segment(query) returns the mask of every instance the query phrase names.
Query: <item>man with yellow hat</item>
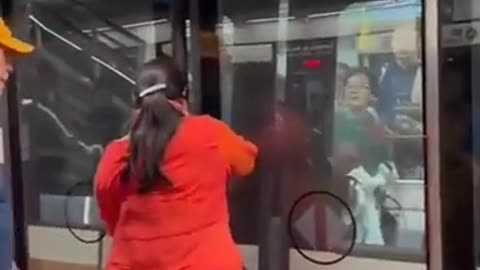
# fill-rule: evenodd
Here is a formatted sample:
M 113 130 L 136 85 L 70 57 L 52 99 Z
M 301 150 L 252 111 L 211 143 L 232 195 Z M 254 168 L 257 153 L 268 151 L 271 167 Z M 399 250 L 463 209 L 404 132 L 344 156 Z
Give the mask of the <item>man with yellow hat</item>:
M 12 267 L 13 254 L 12 250 L 13 242 L 12 214 L 11 207 L 9 203 L 9 190 L 8 179 L 0 170 L 0 269 L 11 269 Z M 33 51 L 34 47 L 27 43 L 13 37 L 12 33 L 8 26 L 5 24 L 4 20 L 0 18 L 0 91 L 6 90 L 8 80 L 13 70 L 13 61 L 16 57 L 29 54 Z
M 5 24 L 4 20 L 0 18 L 0 89 L 3 90 L 5 89 L 9 76 L 13 70 L 13 65 L 12 61 L 15 56 L 28 54 L 32 52 L 34 48 L 32 45 L 13 37 L 12 33 L 8 26 Z

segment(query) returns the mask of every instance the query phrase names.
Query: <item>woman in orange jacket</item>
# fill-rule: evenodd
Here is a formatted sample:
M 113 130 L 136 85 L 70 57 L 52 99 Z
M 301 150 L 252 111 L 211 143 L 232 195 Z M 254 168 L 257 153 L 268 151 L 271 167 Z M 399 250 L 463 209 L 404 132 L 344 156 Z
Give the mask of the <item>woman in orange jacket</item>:
M 244 176 L 252 172 L 257 154 L 257 147 L 236 134 L 224 123 L 207 116 L 191 116 L 186 112 L 185 82 L 170 58 L 163 56 L 144 65 L 140 71 L 134 98 L 135 115 L 129 135 L 108 145 L 97 169 L 95 187 L 100 213 L 113 240 L 113 245 L 106 270 L 242 270 L 242 260 L 230 232 L 227 204 L 227 181 L 233 175 Z

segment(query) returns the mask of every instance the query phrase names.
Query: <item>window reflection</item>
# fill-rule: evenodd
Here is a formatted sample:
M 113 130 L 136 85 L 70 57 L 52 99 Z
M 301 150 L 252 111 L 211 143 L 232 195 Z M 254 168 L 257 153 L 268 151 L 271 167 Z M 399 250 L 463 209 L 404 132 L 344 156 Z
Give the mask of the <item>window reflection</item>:
M 360 26 L 360 32 L 355 44 L 346 45 L 348 37 L 341 37 L 337 58 L 343 61 L 348 60 L 352 64 L 343 84 L 344 90 L 336 100 L 334 119 L 334 166 L 340 177 L 347 174 L 349 183 L 348 195 L 357 218 L 358 226 L 358 243 L 407 248 L 419 250 L 423 249 L 424 233 L 423 218 L 424 207 L 406 210 L 405 205 L 411 204 L 403 199 L 407 196 L 422 196 L 417 190 L 424 178 L 422 98 L 421 43 L 418 23 L 419 19 L 420 6 L 413 2 L 387 6 L 364 5 L 362 10 L 343 15 L 344 25 L 356 21 Z M 382 23 L 389 25 L 389 29 L 382 29 L 384 33 L 375 33 Z M 396 23 L 391 24 L 395 15 L 404 17 Z M 337 77 L 343 77 L 342 70 L 337 70 Z M 347 56 L 342 56 L 343 49 L 347 49 Z M 387 13 L 393 17 L 388 21 Z
M 345 91 L 345 98 L 344 103 L 335 107 L 335 122 L 334 135 L 335 141 L 334 166 L 339 166 L 343 172 L 340 176 L 344 174 L 350 177 L 355 189 L 356 197 L 354 209 L 359 225 L 358 242 L 363 243 L 385 245 L 384 238 L 381 232 L 380 215 L 381 208 L 377 206 L 385 195 L 386 186 L 399 178 L 395 165 L 392 160 L 391 149 L 391 142 L 392 132 L 382 123 L 376 109 L 370 104 L 376 99 L 372 92 L 372 82 L 366 69 L 354 70 L 346 76 Z
M 232 190 L 232 222 L 236 238 L 243 244 L 258 244 L 265 250 L 275 250 L 275 245 L 285 245 L 279 242 L 267 244 L 242 228 L 248 225 L 243 221 L 249 213 L 248 226 L 265 235 L 272 232 L 267 224 L 279 216 L 278 211 L 285 214 L 300 195 L 313 190 L 328 190 L 340 196 L 349 203 L 355 214 L 358 225 L 355 253 L 375 256 L 405 259 L 404 251 L 410 254 L 406 259 L 418 261 L 424 256 L 425 223 L 424 202 L 423 101 L 420 26 L 422 7 L 420 1 L 375 1 L 344 6 L 308 1 L 289 1 L 288 21 L 278 19 L 280 4 L 271 8 L 270 17 L 242 19 L 240 12 L 223 5 L 224 16 L 228 16 L 229 33 L 225 36 L 223 66 L 233 66 L 232 70 L 221 70 L 222 76 L 231 78 L 223 82 L 222 91 L 233 88 L 233 94 L 223 95 L 222 103 L 233 106 L 224 110 L 235 128 L 248 131 L 247 135 L 258 143 L 263 154 L 257 174 L 248 181 L 236 185 Z M 295 233 L 302 248 L 310 250 L 343 252 L 351 234 L 351 222 L 345 218 L 345 212 L 337 205 L 306 205 L 293 216 L 298 222 Z M 278 55 L 278 50 L 286 51 L 286 75 L 274 73 L 281 60 L 259 55 L 261 51 L 254 49 L 262 45 L 272 46 L 269 55 Z M 257 221 L 252 223 L 252 198 L 259 198 L 259 212 Z M 309 214 L 312 207 L 329 209 L 315 212 L 309 226 L 301 224 Z M 382 253 L 371 251 L 370 246 L 384 247 Z M 277 210 L 263 210 L 263 204 L 268 205 Z M 235 211 L 243 203 L 245 211 Z M 331 210 L 335 215 L 324 214 Z
M 92 196 L 91 182 L 104 145 L 125 132 L 130 108 L 131 90 L 134 84 L 134 75 L 138 64 L 155 57 L 162 49 L 157 43 L 166 43 L 170 41 L 171 25 L 164 17 L 168 16 L 168 8 L 153 6 L 151 1 L 141 1 L 133 5 L 123 0 L 113 10 L 110 2 L 86 3 L 75 1 L 55 4 L 33 1 L 26 17 L 32 40 L 36 41 L 37 49 L 33 56 L 26 59 L 19 68 L 21 86 L 20 91 L 21 119 L 27 135 L 24 144 L 28 146 L 28 161 L 24 164 L 27 198 L 27 219 L 32 225 L 65 226 L 65 202 L 62 197 L 71 191 L 75 197 L 68 200 L 69 223 L 75 227 L 101 226 L 96 218 L 93 204 L 84 207 L 84 196 Z

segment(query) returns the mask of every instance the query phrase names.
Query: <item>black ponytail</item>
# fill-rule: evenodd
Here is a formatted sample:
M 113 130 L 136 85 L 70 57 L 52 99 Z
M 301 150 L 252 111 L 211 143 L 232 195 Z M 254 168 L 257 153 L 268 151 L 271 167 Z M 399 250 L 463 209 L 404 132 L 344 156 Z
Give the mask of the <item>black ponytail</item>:
M 174 135 L 181 121 L 183 115 L 173 107 L 170 101 L 180 99 L 184 97 L 183 89 L 185 85 L 182 74 L 175 66 L 172 60 L 168 56 L 163 56 L 145 64 L 140 72 L 136 90 L 134 93 L 134 107 L 136 110 L 130 133 L 130 141 L 131 153 L 129 159 L 129 174 L 133 173 L 140 180 L 138 188 L 138 193 L 148 193 L 154 187 L 158 185 L 165 186 L 171 186 L 171 182 L 161 169 L 161 164 L 168 144 Z M 144 95 L 145 90 L 157 86 L 158 89 Z

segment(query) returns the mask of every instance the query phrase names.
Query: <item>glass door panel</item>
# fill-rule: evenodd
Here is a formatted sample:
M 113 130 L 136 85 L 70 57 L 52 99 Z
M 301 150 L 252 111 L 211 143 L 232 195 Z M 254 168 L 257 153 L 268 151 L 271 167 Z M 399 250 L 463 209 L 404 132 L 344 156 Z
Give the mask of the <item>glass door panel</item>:
M 384 268 L 425 269 L 425 170 L 423 146 L 424 137 L 421 41 L 422 2 L 413 0 L 395 1 L 346 1 L 331 3 L 304 0 L 248 1 L 220 1 L 217 32 L 220 37 L 220 72 L 222 118 L 259 145 L 261 153 L 256 173 L 247 180 L 232 184 L 230 191 L 232 228 L 235 237 L 243 251 L 248 269 L 314 269 L 318 263 L 336 261 L 353 248 L 345 260 L 325 267 L 335 269 Z
M 24 1 L 20 10 L 28 10 L 23 23 L 28 30 L 26 34 L 37 47 L 35 54 L 25 59 L 18 68 L 20 116 L 22 134 L 24 190 L 26 205 L 26 219 L 28 227 L 30 270 L 55 269 L 71 269 L 77 267 L 84 269 L 100 269 L 105 258 L 103 249 L 109 250 L 109 238 L 97 242 L 102 226 L 97 216 L 92 186 L 93 176 L 104 145 L 125 133 L 127 121 L 130 112 L 131 90 L 135 83 L 134 78 L 138 65 L 155 57 L 161 50 L 159 43 L 171 42 L 170 6 L 172 1 L 86 1 L 65 0 L 61 1 Z M 92 241 L 90 245 L 81 242 Z

